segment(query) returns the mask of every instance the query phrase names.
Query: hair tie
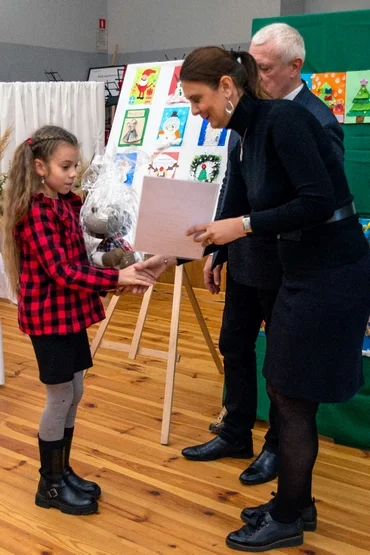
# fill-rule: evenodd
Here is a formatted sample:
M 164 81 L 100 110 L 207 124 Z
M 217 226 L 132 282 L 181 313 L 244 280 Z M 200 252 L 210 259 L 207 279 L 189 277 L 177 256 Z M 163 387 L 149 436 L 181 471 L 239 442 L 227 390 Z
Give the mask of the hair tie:
M 31 147 L 34 143 L 34 142 L 32 138 L 28 138 L 26 141 Z

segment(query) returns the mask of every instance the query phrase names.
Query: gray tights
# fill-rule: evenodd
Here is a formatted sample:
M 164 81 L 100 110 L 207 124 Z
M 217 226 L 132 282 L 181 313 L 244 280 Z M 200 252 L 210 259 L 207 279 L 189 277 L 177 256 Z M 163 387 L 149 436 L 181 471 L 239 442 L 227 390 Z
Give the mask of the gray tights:
M 78 405 L 82 398 L 83 392 L 83 371 L 74 374 L 74 380 L 67 382 L 58 384 L 46 385 L 46 404 L 40 420 L 39 429 L 39 438 L 45 441 L 56 441 L 64 438 L 64 429 L 73 427 L 75 422 Z

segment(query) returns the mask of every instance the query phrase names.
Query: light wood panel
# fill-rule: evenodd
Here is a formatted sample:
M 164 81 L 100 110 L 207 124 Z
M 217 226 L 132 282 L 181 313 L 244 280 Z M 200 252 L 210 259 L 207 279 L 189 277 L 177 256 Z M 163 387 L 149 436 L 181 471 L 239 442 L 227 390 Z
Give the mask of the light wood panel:
M 129 361 L 127 354 L 105 349 L 98 349 L 93 368 L 87 373 L 85 394 L 78 419 L 73 455 L 74 467 L 83 476 L 98 480 L 103 490 L 99 514 L 83 517 L 64 515 L 55 510 L 45 510 L 33 505 L 38 476 L 37 427 L 43 405 L 44 391 L 38 380 L 36 364 L 29 339 L 18 332 L 15 307 L 0 300 L 0 311 L 3 327 L 6 373 L 6 386 L 0 388 L 0 555 L 72 555 L 165 555 L 174 553 L 184 555 L 221 555 L 234 552 L 224 544 L 226 534 L 240 526 L 239 513 L 244 506 L 265 502 L 276 487 L 274 483 L 249 488 L 239 484 L 238 477 L 249 461 L 227 459 L 206 463 L 187 462 L 181 455 L 182 447 L 211 439 L 207 427 L 219 411 L 223 379 L 214 366 L 189 302 L 185 300 L 181 310 L 179 345 L 181 359 L 177 369 L 170 446 L 160 445 L 160 436 L 165 370 L 165 361 L 143 357 Z M 322 438 L 314 479 L 314 488 L 319 514 L 318 532 L 305 534 L 305 546 L 283 550 L 275 550 L 275 554 L 308 555 L 370 555 L 370 456 L 367 452 L 336 445 Z M 169 335 L 172 293 L 171 285 L 159 284 L 153 294 L 141 344 L 149 348 L 167 349 Z M 127 296 L 120 299 L 107 333 L 108 340 L 130 342 L 140 305 L 140 297 Z M 223 305 L 222 297 L 213 297 L 202 289 L 196 293 L 215 345 L 217 341 Z M 256 453 L 260 451 L 266 426 L 258 422 L 254 435 Z M 91 340 L 96 332 L 96 326 L 88 332 Z

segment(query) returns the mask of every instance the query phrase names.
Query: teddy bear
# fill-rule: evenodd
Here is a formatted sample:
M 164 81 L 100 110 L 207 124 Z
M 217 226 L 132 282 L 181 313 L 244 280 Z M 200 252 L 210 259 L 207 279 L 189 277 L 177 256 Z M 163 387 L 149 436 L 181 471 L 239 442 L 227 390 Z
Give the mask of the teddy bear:
M 138 210 L 138 201 L 137 194 L 134 188 L 127 180 L 127 171 L 136 169 L 137 162 L 144 156 L 135 148 L 135 167 L 131 167 L 133 163 L 129 155 L 132 154 L 132 150 L 122 156 L 112 159 L 107 155 L 96 157 L 86 171 L 82 179 L 82 188 L 88 192 L 81 210 L 80 219 L 89 258 L 91 263 L 96 266 L 122 269 L 143 259 L 141 254 L 133 251 L 132 244 Z
M 127 239 L 132 228 L 132 218 L 129 212 L 125 210 L 122 211 L 117 204 L 112 203 L 104 207 L 104 210 L 97 206 L 92 206 L 88 214 L 85 215 L 84 222 L 85 240 L 87 235 L 91 238 L 99 239 L 99 243 L 95 243 L 96 249 L 90 250 L 90 257 L 91 261 L 95 266 L 121 269 L 133 264 L 141 260 L 140 254 L 134 252 L 130 243 Z

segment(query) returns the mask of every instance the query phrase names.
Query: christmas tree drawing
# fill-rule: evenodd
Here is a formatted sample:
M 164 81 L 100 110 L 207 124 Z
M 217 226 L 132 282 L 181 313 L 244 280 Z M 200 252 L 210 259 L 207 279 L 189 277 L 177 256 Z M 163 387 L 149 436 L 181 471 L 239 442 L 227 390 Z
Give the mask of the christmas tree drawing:
M 325 83 L 317 88 L 317 94 L 320 99 L 332 110 L 333 110 L 336 103 L 333 94 L 333 90 L 331 86 L 326 81 Z
M 363 78 L 360 82 L 361 87 L 359 91 L 356 95 L 352 101 L 352 108 L 348 111 L 347 116 L 356 117 L 356 123 L 364 123 L 364 118 L 370 115 L 370 94 L 367 88 L 368 80 Z

